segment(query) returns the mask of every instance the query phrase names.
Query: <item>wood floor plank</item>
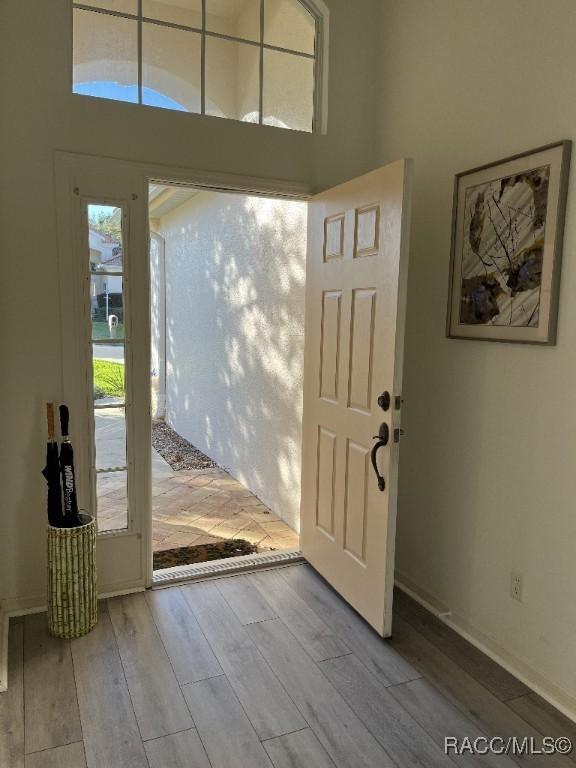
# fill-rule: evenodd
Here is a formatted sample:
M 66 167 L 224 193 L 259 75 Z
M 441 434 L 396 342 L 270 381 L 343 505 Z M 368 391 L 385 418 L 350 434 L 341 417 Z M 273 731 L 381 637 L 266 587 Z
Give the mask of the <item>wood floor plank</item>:
M 0 766 L 9 766 L 13 768 L 24 768 L 24 693 L 23 650 L 23 622 L 15 623 L 11 620 L 9 625 L 8 648 L 8 690 L 0 694 Z
M 145 748 L 149 763 L 151 768 L 210 768 L 210 763 L 196 729 L 189 730 L 145 742 Z
M 289 585 L 279 569 L 259 572 L 252 574 L 248 577 L 253 585 L 257 587 L 263 597 L 272 607 L 275 613 L 289 626 L 291 631 L 315 661 L 320 661 L 350 653 L 351 649 L 340 639 L 333 632 L 325 623 Z
M 334 764 L 310 728 L 263 742 L 264 746 L 275 768 L 334 768 Z
M 281 685 L 232 610 L 219 591 L 214 583 L 205 582 L 182 587 L 182 592 L 195 614 L 220 664 L 243 706 L 260 739 L 272 738 L 306 727 L 305 721 Z
M 303 714 L 319 740 L 338 768 L 376 768 L 392 768 L 393 762 L 383 749 L 324 675 L 282 621 L 275 620 L 248 625 L 247 630 L 266 658 L 288 692 Z
M 24 682 L 25 710 L 25 753 L 34 752 L 81 741 L 82 737 L 70 647 L 69 641 L 53 637 L 48 633 L 46 613 L 25 616 L 24 629 Z
M 271 768 L 271 764 L 267 755 L 242 706 L 225 676 L 220 676 L 188 685 L 182 689 L 213 768 Z
M 167 652 L 179 684 L 182 685 L 222 674 L 222 670 L 191 609 L 178 587 L 159 590 L 149 590 L 146 594 L 146 599 Z
M 86 762 L 83 743 L 79 742 L 68 745 L 30 754 L 26 756 L 25 768 L 86 768 Z
M 472 740 L 486 735 L 476 724 L 466 717 L 443 696 L 433 685 L 423 678 L 386 689 L 390 695 L 399 702 L 430 735 L 439 749 L 444 750 L 445 738 L 449 736 L 455 737 L 461 744 L 464 739 Z M 515 768 L 515 762 L 505 755 L 472 755 L 464 753 L 454 760 L 457 764 L 471 768 Z
M 355 654 L 370 670 L 383 685 L 393 685 L 420 677 L 420 673 L 390 646 L 389 641 L 385 641 L 333 590 L 307 564 L 281 569 L 282 576 L 288 583 L 308 604 L 325 623 L 353 650 Z
M 443 748 L 439 748 L 425 731 L 388 692 L 386 688 L 376 681 L 366 667 L 353 654 L 319 663 L 320 668 L 372 734 L 379 741 L 396 765 L 408 768 L 439 768 L 451 764 L 451 760 L 445 756 Z
M 88 768 L 102 768 L 106 766 L 116 766 L 124 768 L 149 768 L 125 678 L 110 618 L 107 612 L 101 612 L 97 626 L 87 635 L 72 642 L 72 652 Z
M 392 645 L 452 702 L 459 709 L 481 729 L 487 736 L 514 737 L 522 738 L 531 736 L 538 740 L 542 735 L 514 712 L 487 689 L 456 664 L 400 617 L 396 617 L 394 634 L 391 640 Z M 572 761 L 560 755 L 530 755 L 522 758 L 523 764 L 545 768 L 573 768 Z
M 574 746 L 574 751 L 568 756 L 576 763 L 576 724 L 535 693 L 530 694 L 508 702 L 507 703 L 510 708 L 542 734 L 556 738 L 564 736 L 569 738 Z
M 155 738 L 191 728 L 193 724 L 179 685 L 143 594 L 139 593 L 109 600 L 108 607 L 138 724 L 143 740 Z
M 244 625 L 260 621 L 276 618 L 276 614 L 262 596 L 260 592 L 251 582 L 247 576 L 243 575 L 219 580 L 217 584 L 220 591 L 240 621 Z
M 503 701 L 530 693 L 527 686 L 459 635 L 453 630 L 407 595 L 397 588 L 394 594 L 394 612 L 417 629 L 422 635 L 494 694 L 498 698 Z

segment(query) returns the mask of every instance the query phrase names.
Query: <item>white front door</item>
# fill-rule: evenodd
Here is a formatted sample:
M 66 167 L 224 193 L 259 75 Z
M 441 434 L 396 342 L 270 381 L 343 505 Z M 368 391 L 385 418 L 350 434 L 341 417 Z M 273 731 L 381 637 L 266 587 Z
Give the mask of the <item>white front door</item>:
M 403 159 L 315 196 L 310 203 L 308 232 L 301 528 L 301 548 L 306 558 L 349 603 L 383 636 L 390 635 L 393 579 L 405 305 L 408 253 L 409 198 L 411 165 Z

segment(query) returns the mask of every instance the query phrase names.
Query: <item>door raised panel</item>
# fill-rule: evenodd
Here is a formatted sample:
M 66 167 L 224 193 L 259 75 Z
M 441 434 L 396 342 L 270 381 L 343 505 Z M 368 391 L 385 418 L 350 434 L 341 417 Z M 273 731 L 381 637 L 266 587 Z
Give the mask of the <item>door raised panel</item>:
M 374 331 L 376 291 L 373 287 L 365 289 L 355 289 L 352 294 L 348 391 L 348 407 L 369 413 L 371 408 L 372 373 L 374 346 Z
M 327 291 L 323 293 L 322 310 L 320 352 L 320 397 L 333 402 L 338 402 L 338 379 L 341 307 L 341 291 Z
M 361 257 L 378 254 L 379 249 L 380 227 L 380 206 L 376 204 L 357 209 L 355 213 L 355 238 L 354 257 Z
M 345 508 L 344 521 L 344 549 L 364 565 L 366 558 L 366 539 L 368 476 L 369 464 L 369 449 L 349 439 L 347 443 L 346 468 Z
M 334 259 L 338 259 L 344 257 L 344 237 L 345 215 L 342 213 L 326 218 L 324 224 L 324 261 L 326 262 Z
M 329 536 L 334 537 L 335 470 L 336 460 L 336 434 L 319 425 L 318 432 L 317 461 L 316 516 L 316 526 Z

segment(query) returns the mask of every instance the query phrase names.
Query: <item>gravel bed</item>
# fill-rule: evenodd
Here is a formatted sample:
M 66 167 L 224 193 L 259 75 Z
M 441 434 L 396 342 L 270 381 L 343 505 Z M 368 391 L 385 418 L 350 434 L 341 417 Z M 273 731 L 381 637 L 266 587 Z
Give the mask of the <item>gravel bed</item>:
M 152 424 L 152 446 L 174 470 L 201 470 L 218 468 L 217 464 L 176 432 L 162 420 L 154 420 Z

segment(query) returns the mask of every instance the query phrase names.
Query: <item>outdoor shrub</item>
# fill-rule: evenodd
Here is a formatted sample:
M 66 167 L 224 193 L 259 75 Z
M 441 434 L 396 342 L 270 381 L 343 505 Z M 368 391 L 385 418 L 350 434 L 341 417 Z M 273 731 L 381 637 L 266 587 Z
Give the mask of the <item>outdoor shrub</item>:
M 93 360 L 94 380 L 94 392 L 99 391 L 101 397 L 124 397 L 124 364 L 120 363 L 102 360 Z

